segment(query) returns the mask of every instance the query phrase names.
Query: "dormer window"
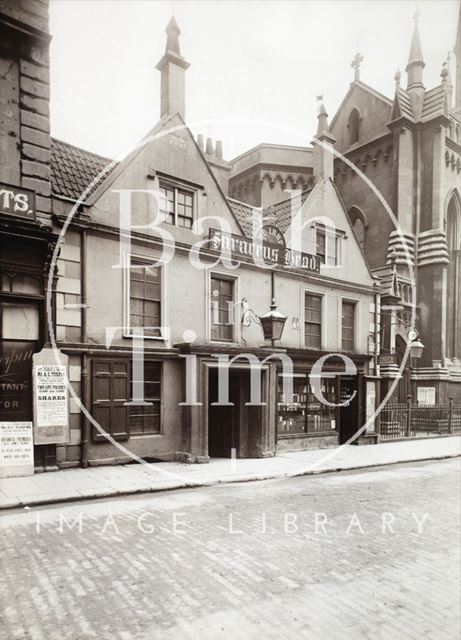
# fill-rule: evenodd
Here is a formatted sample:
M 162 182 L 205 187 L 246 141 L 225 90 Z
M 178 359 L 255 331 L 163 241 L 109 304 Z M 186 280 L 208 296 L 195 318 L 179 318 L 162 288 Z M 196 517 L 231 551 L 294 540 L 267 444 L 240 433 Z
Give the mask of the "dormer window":
M 349 116 L 348 125 L 349 132 L 350 144 L 353 144 L 359 141 L 360 135 L 360 120 L 361 120 L 359 112 L 357 108 L 353 108 Z

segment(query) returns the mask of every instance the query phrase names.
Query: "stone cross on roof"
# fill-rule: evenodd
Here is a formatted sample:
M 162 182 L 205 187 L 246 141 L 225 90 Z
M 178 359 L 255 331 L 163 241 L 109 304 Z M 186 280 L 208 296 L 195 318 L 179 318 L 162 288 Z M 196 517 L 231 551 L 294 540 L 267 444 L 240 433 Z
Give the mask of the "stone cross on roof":
M 357 53 L 354 57 L 351 63 L 351 67 L 354 68 L 354 81 L 359 81 L 360 79 L 360 66 L 364 59 L 364 57 L 361 53 Z

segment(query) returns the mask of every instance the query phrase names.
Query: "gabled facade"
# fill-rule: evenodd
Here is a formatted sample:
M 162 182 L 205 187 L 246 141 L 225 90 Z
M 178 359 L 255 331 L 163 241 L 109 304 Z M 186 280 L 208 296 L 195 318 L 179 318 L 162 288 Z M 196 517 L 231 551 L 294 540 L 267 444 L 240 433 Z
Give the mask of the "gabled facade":
M 210 159 L 221 160 L 192 136 L 178 108 L 177 96 L 183 96 L 174 65 L 177 60 L 182 83 L 187 63 L 179 56 L 179 35 L 176 23 L 169 23 L 166 61 L 160 64 L 163 86 L 175 89 L 174 99 L 162 98 L 162 118 L 134 152 L 118 164 L 53 140 L 53 212 L 57 231 L 63 226 L 76 200 L 81 202 L 65 233 L 59 261 L 57 292 L 56 332 L 59 348 L 70 358 L 72 386 L 103 432 L 72 403 L 70 444 L 56 447 L 59 466 L 127 462 L 132 454 L 149 459 L 174 459 L 205 462 L 214 456 L 262 457 L 275 455 L 276 451 L 333 446 L 348 439 L 364 421 L 366 388 L 376 385 L 377 368 L 374 348 L 379 311 L 379 295 L 332 179 L 333 163 L 321 147 L 311 153 L 317 173 L 316 185 L 306 191 L 301 201 L 258 208 L 227 198 Z M 270 253 L 294 249 L 291 225 L 302 227 L 302 241 L 295 255 L 304 255 L 310 267 L 255 263 L 250 252 L 261 246 L 258 233 L 280 232 L 282 245 L 269 241 L 264 245 Z M 144 389 L 147 407 L 130 406 L 134 376 L 133 338 L 138 326 L 151 327 L 144 330 Z M 336 408 L 315 401 L 309 376 L 316 361 L 332 353 L 348 355 L 355 371 L 346 370 L 340 357 L 327 358 L 321 383 L 322 391 L 332 404 L 350 396 L 351 404 Z M 229 359 L 229 406 L 218 406 L 218 357 Z M 272 344 L 264 338 L 261 322 L 266 315 L 286 318 L 281 339 Z M 125 244 L 120 232 L 123 195 L 131 191 L 130 245 Z M 250 364 L 256 358 L 261 363 L 261 405 L 252 403 Z M 238 269 L 229 265 L 218 252 L 220 242 L 233 244 L 231 256 Z M 191 370 L 195 375 L 194 399 L 188 405 L 186 382 Z M 191 264 L 191 249 L 199 241 L 202 269 Z M 285 394 L 284 380 L 289 374 L 296 393 L 291 401 Z M 286 373 L 282 358 L 289 358 L 294 371 Z M 165 240 L 174 250 L 172 257 L 164 254 Z M 319 140 L 325 133 L 322 117 L 319 121 Z M 163 222 L 151 226 L 158 213 Z M 171 71 L 174 81 L 164 76 Z

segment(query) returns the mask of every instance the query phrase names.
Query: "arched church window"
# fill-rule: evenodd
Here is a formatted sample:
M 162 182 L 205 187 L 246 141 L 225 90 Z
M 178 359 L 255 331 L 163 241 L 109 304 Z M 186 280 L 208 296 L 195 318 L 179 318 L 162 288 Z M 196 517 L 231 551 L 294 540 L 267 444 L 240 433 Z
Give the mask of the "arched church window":
M 457 192 L 454 192 L 448 204 L 446 220 L 446 232 L 447 246 L 449 253 L 449 263 L 447 273 L 447 314 L 446 337 L 446 354 L 448 358 L 461 357 L 461 324 L 460 320 L 461 310 L 460 292 L 461 284 L 460 278 L 461 264 L 461 200 Z
M 365 248 L 366 222 L 365 217 L 362 211 L 358 207 L 352 206 L 348 211 L 348 216 L 359 244 L 363 251 Z
M 349 131 L 350 143 L 353 144 L 359 140 L 360 136 L 360 116 L 359 112 L 357 108 L 353 108 L 349 115 L 348 126 Z

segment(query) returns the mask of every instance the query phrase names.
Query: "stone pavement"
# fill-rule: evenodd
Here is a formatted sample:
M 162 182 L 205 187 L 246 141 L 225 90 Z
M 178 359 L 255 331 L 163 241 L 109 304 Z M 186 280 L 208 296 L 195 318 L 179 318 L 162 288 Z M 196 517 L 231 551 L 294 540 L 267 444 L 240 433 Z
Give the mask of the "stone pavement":
M 460 507 L 459 458 L 362 470 L 237 484 L 222 484 L 195 490 L 190 489 L 4 512 L 0 518 L 0 555 L 3 564 L 0 585 L 0 638 L 6 640 L 293 640 L 452 640 L 460 637 L 460 576 L 459 511 Z
M 136 464 L 71 469 L 21 478 L 0 479 L 0 509 L 51 503 L 165 490 L 232 482 L 238 482 L 304 475 L 385 465 L 412 461 L 447 458 L 461 455 L 461 437 L 455 436 L 361 446 L 350 445 L 329 449 L 283 453 L 273 458 L 232 460 L 228 459 L 212 459 L 209 464 L 187 464 L 172 462 Z

